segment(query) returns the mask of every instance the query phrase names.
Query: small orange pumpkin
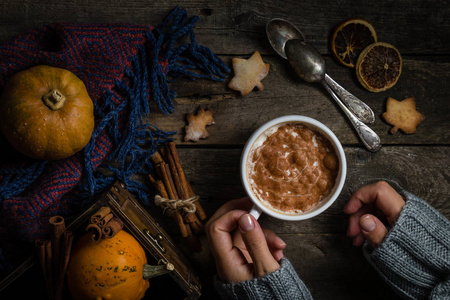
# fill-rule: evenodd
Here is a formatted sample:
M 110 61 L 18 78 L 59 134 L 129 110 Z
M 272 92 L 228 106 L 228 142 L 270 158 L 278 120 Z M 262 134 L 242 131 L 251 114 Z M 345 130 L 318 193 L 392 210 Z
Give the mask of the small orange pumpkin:
M 34 158 L 48 160 L 55 160 L 71 156 L 86 146 L 91 137 L 94 127 L 93 103 L 87 92 L 85 85 L 76 75 L 67 70 L 43 65 L 39 65 L 13 75 L 5 85 L 0 101 L 0 129 L 13 147 L 21 153 Z
M 138 300 L 143 298 L 147 289 L 149 288 L 149 281 L 143 278 L 143 269 L 147 261 L 144 250 L 135 238 L 125 231 L 121 230 L 113 237 L 109 239 L 102 239 L 98 242 L 92 240 L 89 232 L 83 235 L 77 242 L 72 251 L 67 272 L 67 281 L 70 292 L 75 300 L 87 299 L 98 300 L 104 299 L 113 300 Z

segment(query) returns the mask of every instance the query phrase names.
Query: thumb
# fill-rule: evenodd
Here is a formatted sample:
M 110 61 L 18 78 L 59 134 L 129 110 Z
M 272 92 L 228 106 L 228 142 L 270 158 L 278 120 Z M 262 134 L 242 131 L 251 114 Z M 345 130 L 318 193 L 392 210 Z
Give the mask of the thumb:
M 267 274 L 271 273 L 275 271 L 280 267 L 278 263 L 273 256 L 270 251 L 263 231 L 259 224 L 253 216 L 249 214 L 244 214 L 239 218 L 238 222 L 242 238 L 251 257 L 252 258 L 255 275 L 257 277 L 261 277 Z
M 379 246 L 384 239 L 388 232 L 385 226 L 379 219 L 372 215 L 368 214 L 361 216 L 359 223 L 362 232 L 371 245 L 375 248 Z

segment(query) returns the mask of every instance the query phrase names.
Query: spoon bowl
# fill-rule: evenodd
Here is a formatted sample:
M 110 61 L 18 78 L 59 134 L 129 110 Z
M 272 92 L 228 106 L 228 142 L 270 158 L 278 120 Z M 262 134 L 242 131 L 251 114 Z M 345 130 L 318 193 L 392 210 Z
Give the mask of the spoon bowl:
M 274 50 L 282 57 L 285 59 L 287 59 L 285 52 L 285 46 L 287 41 L 292 40 L 298 40 L 305 41 L 305 38 L 301 32 L 297 28 L 297 27 L 288 21 L 283 19 L 277 18 L 270 20 L 266 27 L 266 33 L 269 38 L 269 41 Z
M 285 43 L 285 52 L 288 59 L 298 76 L 304 80 L 308 82 L 321 82 L 325 77 L 326 72 L 325 67 L 325 61 L 321 55 L 317 51 L 317 50 L 305 42 L 297 39 L 289 40 Z

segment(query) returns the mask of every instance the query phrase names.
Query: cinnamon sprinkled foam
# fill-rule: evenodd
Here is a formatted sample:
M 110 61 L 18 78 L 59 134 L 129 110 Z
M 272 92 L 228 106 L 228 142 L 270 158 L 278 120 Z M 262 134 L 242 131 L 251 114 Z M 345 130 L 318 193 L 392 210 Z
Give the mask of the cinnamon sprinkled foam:
M 265 131 L 256 139 L 249 153 L 247 164 L 247 179 L 255 196 L 266 206 L 278 212 L 285 213 L 294 213 L 307 211 L 315 206 L 329 194 L 334 186 L 339 167 L 338 159 L 331 142 L 320 133 L 312 130 L 303 124 L 295 123 L 287 123 L 274 126 Z

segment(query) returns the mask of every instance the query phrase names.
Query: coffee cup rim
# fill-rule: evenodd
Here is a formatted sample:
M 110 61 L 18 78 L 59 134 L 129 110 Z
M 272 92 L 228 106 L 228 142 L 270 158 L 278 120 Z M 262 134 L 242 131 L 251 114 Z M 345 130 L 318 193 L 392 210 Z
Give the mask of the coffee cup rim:
M 340 194 L 345 183 L 347 168 L 346 156 L 342 146 L 335 134 L 325 125 L 317 120 L 306 116 L 298 115 L 287 115 L 270 120 L 258 128 L 250 137 L 247 141 L 242 152 L 240 165 L 241 169 L 241 180 L 245 190 L 252 202 L 264 213 L 278 219 L 289 221 L 296 221 L 308 219 L 316 216 L 328 209 L 336 200 Z M 254 143 L 263 132 L 272 127 L 283 123 L 302 123 L 306 125 L 311 129 L 316 129 L 327 137 L 334 147 L 339 160 L 339 169 L 334 188 L 324 200 L 320 201 L 318 205 L 310 210 L 297 214 L 291 214 L 278 212 L 263 205 L 257 197 L 253 193 L 250 184 L 246 181 L 247 173 L 247 158 Z

